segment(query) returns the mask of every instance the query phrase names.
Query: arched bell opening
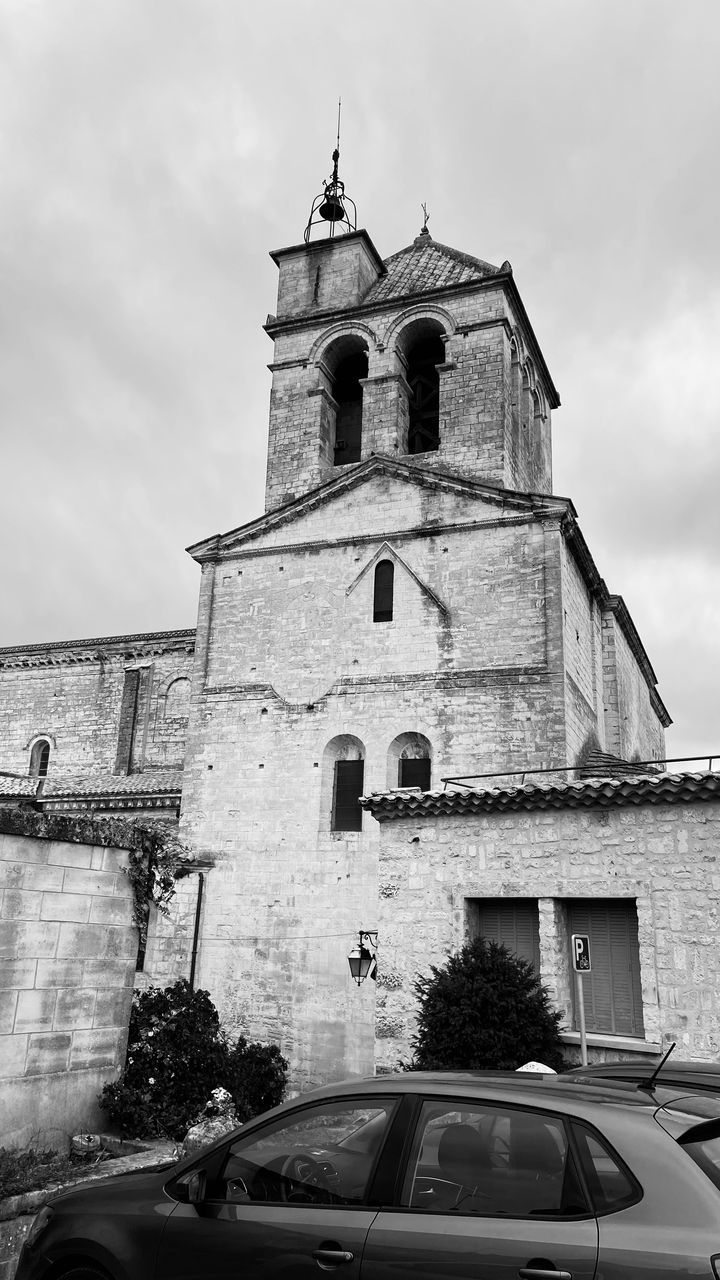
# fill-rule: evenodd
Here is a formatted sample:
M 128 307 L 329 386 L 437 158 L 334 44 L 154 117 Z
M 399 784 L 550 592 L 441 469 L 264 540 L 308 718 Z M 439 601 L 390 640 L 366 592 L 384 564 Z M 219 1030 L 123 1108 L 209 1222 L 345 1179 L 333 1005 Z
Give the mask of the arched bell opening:
M 437 451 L 440 444 L 440 376 L 438 367 L 445 362 L 444 332 L 439 322 L 431 319 L 422 319 L 412 323 L 402 334 L 399 345 L 406 367 L 406 378 L 409 390 L 407 454 L 415 454 Z
M 335 418 L 332 440 L 333 466 L 355 463 L 361 460 L 362 447 L 363 381 L 368 375 L 368 351 L 366 342 L 356 335 L 350 335 L 337 340 L 324 354 L 322 362 L 329 380 L 329 388 L 335 407 Z

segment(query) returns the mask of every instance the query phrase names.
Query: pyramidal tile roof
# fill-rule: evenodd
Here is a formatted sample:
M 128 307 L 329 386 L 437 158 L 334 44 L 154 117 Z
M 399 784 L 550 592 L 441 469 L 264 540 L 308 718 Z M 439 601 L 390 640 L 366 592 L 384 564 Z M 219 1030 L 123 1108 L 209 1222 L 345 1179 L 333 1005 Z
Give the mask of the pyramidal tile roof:
M 511 270 L 508 262 L 500 268 L 433 240 L 427 231 L 417 236 L 410 245 L 384 260 L 386 271 L 373 285 L 362 302 L 374 303 L 404 296 L 424 293 L 451 286 L 475 283 Z

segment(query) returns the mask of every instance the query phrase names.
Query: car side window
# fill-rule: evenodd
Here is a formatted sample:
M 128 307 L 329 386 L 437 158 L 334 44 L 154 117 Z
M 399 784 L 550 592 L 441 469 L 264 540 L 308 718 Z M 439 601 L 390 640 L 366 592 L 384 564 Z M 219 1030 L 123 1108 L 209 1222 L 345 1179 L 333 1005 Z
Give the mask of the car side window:
M 539 1112 L 477 1104 L 448 1108 L 447 1103 L 427 1101 L 423 1106 L 414 1140 L 402 1195 L 403 1205 L 428 1212 L 521 1217 L 587 1216 L 588 1206 L 577 1175 L 564 1124 L 560 1118 Z
M 600 1214 L 616 1211 L 633 1203 L 641 1197 L 642 1191 L 633 1176 L 618 1156 L 599 1135 L 575 1123 L 574 1131 L 584 1172 L 596 1212 Z
M 370 1181 L 395 1105 L 394 1099 L 359 1098 L 305 1107 L 233 1142 L 211 1191 L 211 1198 L 239 1203 L 258 1202 L 304 1206 L 309 1204 L 347 1205 L 364 1203 Z

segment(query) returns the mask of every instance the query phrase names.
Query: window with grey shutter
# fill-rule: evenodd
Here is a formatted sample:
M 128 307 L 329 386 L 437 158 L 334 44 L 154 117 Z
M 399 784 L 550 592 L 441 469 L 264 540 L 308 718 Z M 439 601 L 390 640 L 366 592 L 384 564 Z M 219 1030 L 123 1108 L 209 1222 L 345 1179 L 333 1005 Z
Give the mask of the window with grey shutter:
M 364 771 L 364 759 L 336 760 L 335 767 L 333 806 L 331 827 L 333 831 L 360 831 L 362 827 L 362 810 L 359 803 L 359 798 L 363 793 Z
M 636 903 L 633 899 L 589 900 L 567 900 L 566 909 L 569 934 L 578 933 L 589 937 L 592 970 L 583 976 L 583 994 L 586 1026 L 588 1030 L 635 1037 L 644 1037 Z
M 431 775 L 431 760 L 425 757 L 407 759 L 401 758 L 399 762 L 399 776 L 398 783 L 399 787 L 416 787 L 426 792 L 430 789 Z
M 480 936 L 489 941 L 505 945 L 511 953 L 533 965 L 538 974 L 540 970 L 538 908 L 536 899 L 514 898 L 467 899 L 468 930 L 471 938 Z

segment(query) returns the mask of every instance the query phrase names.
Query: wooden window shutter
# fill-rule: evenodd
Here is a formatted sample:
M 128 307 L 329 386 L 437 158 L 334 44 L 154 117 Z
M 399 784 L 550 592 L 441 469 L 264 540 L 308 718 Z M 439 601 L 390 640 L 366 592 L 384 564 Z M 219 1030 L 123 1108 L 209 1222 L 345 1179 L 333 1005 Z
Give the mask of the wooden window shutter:
M 505 945 L 511 953 L 532 964 L 536 971 L 540 972 L 539 930 L 537 901 L 533 899 L 477 899 L 474 903 L 474 920 L 471 930 L 474 936 L 480 935 L 488 941 Z
M 388 559 L 379 562 L 375 570 L 374 585 L 373 622 L 391 621 L 393 617 L 394 573 L 394 563 Z
M 572 900 L 567 905 L 568 931 L 589 936 L 592 970 L 582 978 L 586 1025 L 589 1030 L 636 1037 L 644 1037 L 636 903 L 629 899 L 609 900 Z
M 399 764 L 399 777 L 398 786 L 403 787 L 417 787 L 424 791 L 429 791 L 431 780 L 431 762 L 429 758 L 424 758 L 400 759 Z
M 362 827 L 362 810 L 359 804 L 359 798 L 363 793 L 364 773 L 364 760 L 336 760 L 335 765 L 335 774 L 332 819 L 332 831 L 360 831 Z

